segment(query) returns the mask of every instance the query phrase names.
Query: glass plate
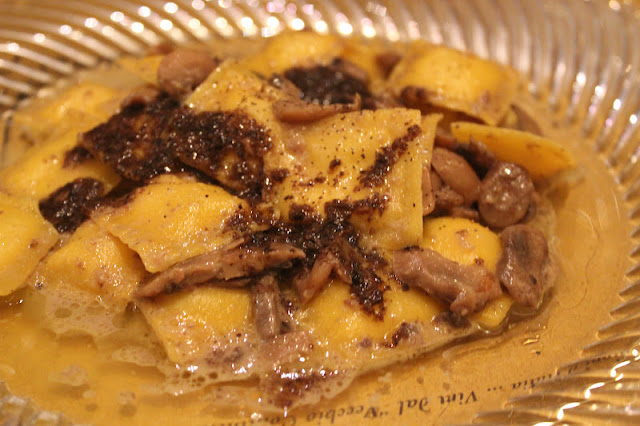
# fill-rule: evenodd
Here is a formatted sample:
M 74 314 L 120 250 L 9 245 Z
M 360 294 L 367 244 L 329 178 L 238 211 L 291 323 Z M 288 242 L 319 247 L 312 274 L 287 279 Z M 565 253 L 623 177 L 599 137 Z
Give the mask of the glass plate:
M 308 411 L 282 418 L 251 417 L 253 423 L 263 421 L 303 424 L 389 423 L 418 424 L 441 422 L 519 423 L 640 422 L 640 219 L 640 48 L 640 11 L 636 2 L 582 0 L 540 1 L 481 0 L 461 1 L 383 1 L 187 0 L 137 2 L 121 0 L 99 1 L 0 0 L 0 110 L 4 111 L 0 129 L 8 130 L 14 106 L 42 94 L 77 71 L 126 54 L 137 54 L 162 41 L 181 43 L 207 40 L 213 37 L 268 37 L 286 29 L 337 33 L 345 36 L 378 37 L 394 40 L 425 39 L 468 51 L 513 66 L 529 80 L 529 90 L 545 108 L 554 123 L 565 130 L 567 143 L 581 150 L 582 172 L 593 189 L 587 200 L 568 200 L 558 220 L 562 240 L 558 249 L 568 257 L 563 267 L 568 287 L 557 291 L 558 297 L 540 317 L 507 331 L 504 336 L 476 341 L 366 377 L 341 396 Z M 0 424 L 68 424 L 64 415 L 38 409 L 30 399 L 13 395 L 0 380 Z M 3 141 L 0 164 L 5 161 L 10 149 Z

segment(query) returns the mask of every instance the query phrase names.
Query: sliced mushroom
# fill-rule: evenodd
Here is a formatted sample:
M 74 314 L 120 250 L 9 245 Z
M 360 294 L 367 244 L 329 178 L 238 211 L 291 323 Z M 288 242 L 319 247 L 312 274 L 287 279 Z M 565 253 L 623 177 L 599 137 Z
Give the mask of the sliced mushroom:
M 253 310 L 254 322 L 258 334 L 262 339 L 267 340 L 290 330 L 291 326 L 290 319 L 285 310 L 281 300 L 278 283 L 273 275 L 264 275 L 252 288 Z
M 553 280 L 553 269 L 549 254 L 548 244 L 543 233 L 532 226 L 519 224 L 505 228 L 500 235 L 503 247 L 503 253 L 496 266 L 500 281 L 506 288 L 516 302 L 527 307 L 537 307 L 541 302 L 545 292 Z
M 434 143 L 436 147 L 441 147 L 450 150 L 454 150 L 458 147 L 458 142 L 450 131 L 446 128 L 440 125 L 440 122 L 436 129 Z
M 500 285 L 496 277 L 481 264 L 463 265 L 446 258 L 434 250 L 415 247 L 395 252 L 393 259 L 393 271 L 400 281 L 412 287 L 420 288 L 434 298 L 450 306 L 450 310 L 456 314 L 463 316 L 479 311 L 485 306 L 487 302 L 499 296 L 502 292 Z
M 449 211 L 464 204 L 464 197 L 445 184 L 437 173 L 432 169 L 430 172 L 430 179 L 435 201 L 434 213 L 439 214 L 451 212 Z
M 455 206 L 449 210 L 449 215 L 453 217 L 462 218 L 468 219 L 476 222 L 480 222 L 480 217 L 478 211 L 472 208 L 463 206 Z
M 242 278 L 254 276 L 268 269 L 285 266 L 289 264 L 292 260 L 304 258 L 306 254 L 301 250 L 288 244 L 280 243 L 271 243 L 263 247 L 252 247 L 233 243 L 228 246 L 195 257 L 174 265 L 166 270 L 152 275 L 142 282 L 136 291 L 136 296 L 142 298 L 153 297 L 162 293 L 171 293 L 186 288 L 207 283 L 228 286 L 246 285 L 249 281 Z
M 174 97 L 181 97 L 187 95 L 196 87 L 205 80 L 208 76 L 217 66 L 219 62 L 206 52 L 199 50 L 184 48 L 177 48 L 163 58 L 158 67 L 157 74 L 157 78 L 159 87 Z
M 501 162 L 494 165 L 484 178 L 480 187 L 480 196 L 478 200 L 478 209 L 481 217 L 490 227 L 503 228 L 517 223 L 525 217 L 532 202 L 535 189 L 529 173 L 522 167 L 512 163 Z
M 332 273 L 334 273 L 345 282 L 350 283 L 351 279 L 348 271 L 344 264 L 337 255 L 328 250 L 319 254 L 310 270 L 302 273 L 294 279 L 294 284 L 301 302 L 305 303 L 311 299 L 329 280 Z
M 472 138 L 468 143 L 461 143 L 456 145 L 455 152 L 464 157 L 473 168 L 479 177 L 484 177 L 487 173 L 496 163 L 497 159 L 494 153 L 490 151 L 486 145 Z
M 454 191 L 463 196 L 465 205 L 469 206 L 478 199 L 480 192 L 480 181 L 475 172 L 463 157 L 453 152 L 443 148 L 434 147 L 431 164 L 442 180 L 447 186 L 451 187 Z
M 338 103 L 325 105 L 312 102 L 307 102 L 301 99 L 287 99 L 276 101 L 273 105 L 273 110 L 277 119 L 283 122 L 296 124 L 312 122 L 337 114 L 360 110 L 362 106 L 362 101 L 360 95 L 356 93 L 354 103 L 344 104 Z

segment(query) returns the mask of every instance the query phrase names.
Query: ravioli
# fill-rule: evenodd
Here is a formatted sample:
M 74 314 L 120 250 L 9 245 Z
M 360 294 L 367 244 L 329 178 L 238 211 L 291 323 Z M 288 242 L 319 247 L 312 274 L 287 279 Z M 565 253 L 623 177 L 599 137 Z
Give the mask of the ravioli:
M 255 390 L 264 409 L 288 410 L 334 396 L 361 375 L 488 331 L 496 332 L 509 323 L 513 307 L 533 313 L 542 307 L 554 280 L 554 259 L 548 242 L 554 230 L 539 227 L 536 215 L 552 214 L 539 190 L 541 184 L 575 165 L 568 150 L 550 139 L 530 133 L 510 119 L 520 82 L 512 69 L 452 49 L 415 42 L 400 48 L 303 32 L 278 35 L 248 56 L 215 57 L 205 49 L 176 48 L 165 55 L 120 59 L 113 67 L 140 84 L 123 97 L 123 92 L 91 83 L 64 92 L 40 108 L 58 122 L 85 97 L 89 107 L 84 120 L 47 140 L 35 114 L 21 123 L 39 143 L 0 173 L 0 230 L 16 237 L 0 245 L 0 265 L 11 265 L 0 272 L 0 298 L 23 292 L 45 328 L 60 336 L 85 335 L 120 364 L 138 364 L 163 377 L 154 389 L 176 395 L 232 385 Z M 115 102 L 121 106 L 105 115 L 105 108 Z
M 120 181 L 120 177 L 111 169 L 91 159 L 77 163 L 74 158 L 73 149 L 76 145 L 77 131 L 69 131 L 59 137 L 29 149 L 24 155 L 13 164 L 0 171 L 1 181 L 0 185 L 5 191 L 15 194 L 19 194 L 31 197 L 36 200 L 41 200 L 60 187 L 78 178 L 89 177 L 100 181 L 104 184 L 107 191 L 114 187 Z
M 277 187 L 274 204 L 285 217 L 289 215 L 291 205 L 307 205 L 317 214 L 325 216 L 325 205 L 334 200 L 360 201 L 381 193 L 389 194 L 390 198 L 376 219 L 354 217 L 355 224 L 363 235 L 374 240 L 383 248 L 394 249 L 418 244 L 422 229 L 422 192 L 420 186 L 410 184 L 422 178 L 422 157 L 432 143 L 436 120 L 428 119 L 422 129 L 419 111 L 393 108 L 374 111 L 351 112 L 330 117 L 300 128 L 291 137 L 300 141 L 300 151 L 296 153 L 299 163 L 294 166 L 294 171 Z M 395 143 L 398 157 L 390 171 L 376 170 L 376 153 L 382 150 L 392 150 Z M 376 187 L 366 182 L 366 177 L 379 180 Z M 419 132 L 424 132 L 426 137 L 420 137 Z
M 174 264 L 229 243 L 233 238 L 233 232 L 225 232 L 225 221 L 232 217 L 236 211 L 248 208 L 245 203 L 216 186 L 176 179 L 167 179 L 147 185 L 137 192 L 125 207 L 103 208 L 93 217 L 99 227 L 109 232 L 138 254 L 148 272 L 155 272 L 163 270 Z
M 41 215 L 37 209 L 37 204 L 31 199 L 25 197 L 13 196 L 0 191 L 0 227 L 3 241 L 0 247 L 0 296 L 5 296 L 22 287 L 26 279 L 33 271 L 39 262 L 56 243 L 59 237 L 55 229 Z

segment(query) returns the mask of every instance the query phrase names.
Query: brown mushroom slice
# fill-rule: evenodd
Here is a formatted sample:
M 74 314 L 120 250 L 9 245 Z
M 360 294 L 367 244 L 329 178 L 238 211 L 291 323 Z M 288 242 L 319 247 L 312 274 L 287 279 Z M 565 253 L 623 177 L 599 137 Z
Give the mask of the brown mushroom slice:
M 451 188 L 449 186 L 443 185 L 435 193 L 435 207 L 434 211 L 439 214 L 451 212 L 454 208 L 460 207 L 464 205 L 464 198 L 459 194 Z
M 306 257 L 304 252 L 296 247 L 283 243 L 271 243 L 263 247 L 253 247 L 231 243 L 229 246 L 200 255 L 179 263 L 161 272 L 153 274 L 140 284 L 136 292 L 136 296 L 142 298 L 152 297 L 164 293 L 170 293 L 187 288 L 211 282 L 220 285 L 246 285 L 246 282 L 236 280 L 256 275 L 268 269 L 286 265 L 293 260 Z
M 307 102 L 301 99 L 285 99 L 277 101 L 273 104 L 273 111 L 277 119 L 283 122 L 295 124 L 313 122 L 337 114 L 361 110 L 362 102 L 360 95 L 356 94 L 353 102 L 348 104 L 335 103 L 326 105 L 312 102 Z
M 436 146 L 451 150 L 455 150 L 458 146 L 458 142 L 449 130 L 440 125 L 436 128 L 436 132 L 434 142 L 435 146 Z
M 351 283 L 350 273 L 338 256 L 331 251 L 327 250 L 319 254 L 310 270 L 304 272 L 294 279 L 294 284 L 301 302 L 305 303 L 311 299 L 329 280 L 332 273 L 335 273 L 343 282 Z
M 276 278 L 272 275 L 266 275 L 260 278 L 252 288 L 253 311 L 254 321 L 258 334 L 262 339 L 267 340 L 272 338 L 289 330 L 291 326 L 290 319 L 285 310 L 281 300 L 279 288 Z
M 437 214 L 445 213 L 450 211 L 454 208 L 464 205 L 464 198 L 444 183 L 435 170 L 431 169 L 430 174 L 431 187 L 433 192 L 434 200 L 434 207 L 433 212 Z
M 465 205 L 470 205 L 478 199 L 480 192 L 480 181 L 474 170 L 463 157 L 453 152 L 443 148 L 435 147 L 433 153 L 431 163 L 433 167 L 445 184 L 453 189 L 454 191 L 463 196 Z
M 478 208 L 481 218 L 490 226 L 494 228 L 503 228 L 518 223 L 526 216 L 533 199 L 535 189 L 529 173 L 524 168 L 512 163 L 501 162 L 494 165 L 484 178 L 480 187 L 480 196 L 478 200 Z
M 206 52 L 188 48 L 177 48 L 163 58 L 158 67 L 157 72 L 157 77 L 158 85 L 166 92 L 175 97 L 185 96 L 206 79 L 209 74 L 217 67 L 220 62 Z
M 476 222 L 480 222 L 480 217 L 478 211 L 470 207 L 460 206 L 455 206 L 449 210 L 449 216 L 456 218 L 463 218 L 471 220 Z
M 450 306 L 450 310 L 456 314 L 466 316 L 483 308 L 487 302 L 498 297 L 502 294 L 500 284 L 494 274 L 480 264 L 464 265 L 448 259 L 434 250 L 415 247 L 395 252 L 393 258 L 393 272 L 400 281 L 412 287 L 418 287 L 434 298 Z
M 479 177 L 483 178 L 494 165 L 497 161 L 495 154 L 488 149 L 486 145 L 472 138 L 471 137 L 469 143 L 456 143 L 455 147 L 451 149 L 464 158 L 471 166 Z
M 496 266 L 497 274 L 501 282 L 515 301 L 523 306 L 535 308 L 540 304 L 546 291 L 553 280 L 553 269 L 546 238 L 541 231 L 529 225 L 520 224 L 505 228 L 500 235 L 503 247 L 503 253 Z

